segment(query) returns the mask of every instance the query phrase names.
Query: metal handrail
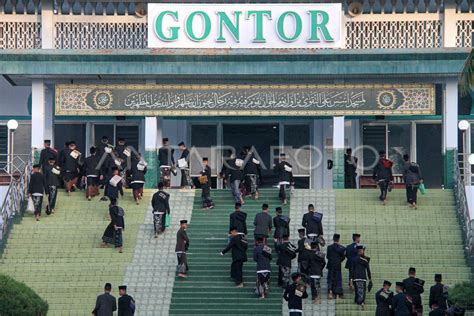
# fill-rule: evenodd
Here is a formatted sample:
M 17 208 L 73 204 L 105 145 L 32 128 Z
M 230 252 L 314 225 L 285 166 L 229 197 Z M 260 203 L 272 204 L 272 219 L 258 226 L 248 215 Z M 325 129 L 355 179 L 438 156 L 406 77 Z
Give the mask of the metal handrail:
M 2 249 L 2 245 L 4 244 L 14 218 L 18 216 L 22 216 L 27 202 L 28 192 L 28 185 L 32 169 L 33 159 L 33 155 L 11 155 L 8 160 L 10 164 L 15 166 L 8 173 L 6 168 L 4 174 L 9 178 L 10 182 L 0 209 L 0 250 Z
M 458 216 L 460 220 L 462 227 L 464 237 L 465 241 L 465 247 L 466 253 L 470 258 L 474 257 L 474 219 L 470 218 L 469 208 L 465 188 L 465 180 L 462 176 L 467 174 L 465 173 L 461 173 L 460 162 L 457 153 L 454 157 L 454 185 L 454 190 L 457 208 Z M 466 173 L 470 175 L 470 172 Z

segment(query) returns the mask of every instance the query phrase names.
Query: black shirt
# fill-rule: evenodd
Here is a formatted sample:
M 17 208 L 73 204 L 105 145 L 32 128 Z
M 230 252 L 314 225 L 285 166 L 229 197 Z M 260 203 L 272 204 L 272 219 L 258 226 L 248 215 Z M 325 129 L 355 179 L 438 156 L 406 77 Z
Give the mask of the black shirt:
M 227 160 L 227 165 L 225 170 L 226 176 L 226 177 L 229 181 L 242 180 L 244 179 L 243 172 L 236 164 L 236 158 L 231 159 Z
M 290 218 L 286 216 L 282 215 L 278 215 L 273 218 L 273 225 L 275 228 L 274 234 L 274 238 L 281 238 L 285 235 L 290 235 L 289 232 L 289 226 Z
M 303 308 L 302 299 L 304 299 L 308 297 L 308 295 L 306 291 L 302 292 L 302 293 L 301 297 L 295 294 L 298 286 L 298 284 L 294 283 L 287 287 L 287 288 L 284 293 L 283 297 L 287 302 L 288 300 L 288 309 L 291 310 L 291 309 L 302 310 Z
M 405 294 L 412 297 L 413 303 L 417 306 L 422 305 L 421 295 L 424 291 L 423 287 L 419 286 L 416 282 L 416 278 L 414 277 L 410 277 L 403 280 L 404 290 Z
M 307 235 L 314 234 L 319 235 L 323 235 L 322 216 L 322 214 L 315 212 L 309 212 L 305 214 L 304 215 L 302 221 L 302 226 L 306 228 L 306 233 Z M 314 214 L 316 214 L 320 215 L 320 219 L 316 219 Z
M 313 275 L 318 276 L 322 276 L 323 274 L 323 270 L 326 264 L 324 256 L 321 252 L 313 250 L 305 250 L 305 255 L 307 259 L 308 263 L 308 273 L 311 277 Z
M 290 182 L 292 177 L 292 173 L 291 171 L 287 171 L 285 170 L 285 166 L 292 168 L 292 165 L 285 161 L 281 161 L 279 164 L 275 165 L 274 170 L 277 174 L 278 172 L 278 178 L 279 182 Z
M 45 166 L 44 173 L 46 184 L 49 186 L 54 186 L 59 187 L 60 185 L 60 175 L 58 174 L 53 173 L 53 168 L 55 167 L 48 164 L 49 165 Z M 55 169 L 58 170 L 59 170 L 59 168 Z
M 158 155 L 158 159 L 160 163 L 160 166 L 171 166 L 175 164 L 174 155 L 174 149 L 173 149 L 169 146 L 164 146 L 160 148 L 159 147 Z
M 130 296 L 126 294 L 118 298 L 118 316 L 132 316 L 134 315 L 135 307 L 134 309 L 135 303 L 134 299 Z
M 50 147 L 42 149 L 40 155 L 40 164 L 43 171 L 44 172 L 46 167 L 48 166 L 49 162 L 48 162 L 50 158 L 54 158 L 57 163 L 57 160 L 58 154 L 56 150 Z
M 227 246 L 222 252 L 224 254 L 230 250 L 232 250 L 232 260 L 233 262 L 240 261 L 246 261 L 248 260 L 247 255 L 248 243 L 246 239 L 241 235 L 235 235 L 237 236 L 231 238 L 230 241 Z
M 345 247 L 339 244 L 335 243 L 327 247 L 327 255 L 326 255 L 328 262 L 328 269 L 339 271 L 341 271 L 342 265 L 342 263 L 345 259 L 345 251 L 346 251 Z
M 167 193 L 163 191 L 158 191 L 153 195 L 152 200 L 152 207 L 154 211 L 165 212 L 169 213 L 170 215 L 170 210 L 169 201 L 170 195 Z
M 371 274 L 369 262 L 371 260 L 367 257 L 358 255 L 352 262 L 352 267 L 350 270 L 350 279 L 353 280 L 371 280 Z
M 295 246 L 289 242 L 284 242 L 276 247 L 278 255 L 277 261 L 277 265 L 283 266 L 286 267 L 291 267 L 291 265 L 292 259 L 296 258 L 296 246 Z
M 243 233 L 247 236 L 247 228 L 246 221 L 247 215 L 245 212 L 239 211 L 234 211 L 234 212 L 230 214 L 230 218 L 229 229 L 236 228 L 239 233 Z
M 375 297 L 377 306 L 376 309 L 376 316 L 389 316 L 393 297 L 393 292 L 386 292 L 383 288 L 376 292 Z
M 447 298 L 447 291 L 445 291 L 445 287 L 442 283 L 438 283 L 436 284 L 430 288 L 429 303 L 430 308 L 436 301 L 438 303 L 439 307 L 439 309 L 444 310 L 448 309 L 447 308 L 447 302 L 446 304 Z
M 94 175 L 98 177 L 100 174 L 100 170 L 97 169 L 97 166 L 100 160 L 100 156 L 98 156 L 95 154 L 88 157 L 84 160 L 83 169 L 82 167 L 83 172 L 83 176 L 89 176 Z
M 35 173 L 31 174 L 28 190 L 29 194 L 39 193 L 40 194 L 44 194 L 47 189 L 47 187 L 44 175 L 39 172 L 33 172 Z

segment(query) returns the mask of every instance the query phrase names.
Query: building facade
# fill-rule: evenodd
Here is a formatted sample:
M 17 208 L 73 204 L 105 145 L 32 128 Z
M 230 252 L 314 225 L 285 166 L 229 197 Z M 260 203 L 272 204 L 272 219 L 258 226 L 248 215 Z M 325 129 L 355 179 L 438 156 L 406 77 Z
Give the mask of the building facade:
M 105 135 L 114 142 L 121 137 L 144 154 L 149 166 L 147 185 L 154 187 L 158 178 L 156 153 L 164 136 L 174 145 L 183 140 L 193 150 L 191 173 L 196 176 L 200 169 L 200 157 L 209 156 L 213 174 L 217 179 L 226 149 L 253 145 L 265 166 L 262 176 L 267 185 L 275 184 L 271 167 L 280 152 L 286 152 L 295 166 L 295 176 L 299 187 L 324 188 L 344 186 L 344 148 L 351 147 L 359 160 L 360 184 L 368 175 L 380 149 L 384 149 L 395 163 L 394 174 L 401 174 L 402 154 L 409 154 L 425 171 L 425 182 L 432 187 L 452 187 L 451 172 L 455 150 L 471 151 L 469 132 L 463 145 L 457 126 L 459 118 L 472 120 L 471 110 L 474 94 L 460 90 L 461 77 L 471 65 L 474 21 L 474 3 L 470 1 L 380 1 L 342 2 L 339 8 L 339 46 L 317 49 L 303 45 L 277 48 L 260 43 L 255 48 L 175 47 L 151 48 L 149 29 L 157 27 L 144 3 L 77 1 L 37 1 L 17 0 L 0 2 L 0 129 L 0 145 L 5 152 L 8 147 L 6 121 L 13 117 L 21 123 L 14 135 L 14 153 L 22 153 L 42 149 L 43 139 L 52 139 L 54 147 L 61 148 L 66 140 L 74 139 L 84 154 Z M 235 35 L 227 22 L 228 35 Z M 248 9 L 247 4 L 241 3 L 242 11 Z M 299 5 L 305 1 L 293 1 Z

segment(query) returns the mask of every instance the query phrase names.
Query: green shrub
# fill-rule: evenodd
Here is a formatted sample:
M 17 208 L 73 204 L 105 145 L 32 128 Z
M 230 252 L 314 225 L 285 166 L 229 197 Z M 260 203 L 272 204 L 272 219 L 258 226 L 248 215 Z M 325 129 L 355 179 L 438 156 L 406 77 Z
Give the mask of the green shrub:
M 457 284 L 449 290 L 449 301 L 458 306 L 469 309 L 474 309 L 474 281 L 467 281 L 462 283 Z
M 49 304 L 40 297 L 30 288 L 23 283 L 17 281 L 5 275 L 0 275 L 0 316 L 43 316 L 47 314 Z

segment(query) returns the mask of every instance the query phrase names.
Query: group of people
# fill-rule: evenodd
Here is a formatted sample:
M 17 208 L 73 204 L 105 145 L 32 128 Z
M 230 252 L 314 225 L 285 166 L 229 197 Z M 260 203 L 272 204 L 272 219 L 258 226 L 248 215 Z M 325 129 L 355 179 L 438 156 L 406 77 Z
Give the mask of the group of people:
M 59 151 L 51 147 L 51 140 L 44 140 L 44 148 L 40 154 L 39 163 L 33 165 L 33 172 L 29 184 L 29 194 L 33 202 L 36 220 L 40 220 L 44 195 L 48 195 L 48 203 L 46 209 L 48 215 L 55 212 L 58 189 L 63 187 L 68 194 L 78 189 L 84 189 L 86 198 L 90 200 L 94 197 L 99 195 L 99 188 L 104 188 L 104 194 L 101 200 L 113 200 L 123 195 L 123 187 L 126 185 L 132 189 L 134 201 L 139 204 L 143 196 L 143 190 L 147 165 L 140 153 L 135 151 L 125 143 L 125 139 L 119 138 L 116 146 L 111 145 L 107 137 L 103 136 L 100 143 L 97 147 L 93 146 L 89 149 L 89 156 L 85 157 L 78 151 L 75 141 L 67 141 L 63 149 Z
M 423 184 L 423 178 L 419 164 L 410 160 L 410 156 L 404 153 L 403 158 L 404 163 L 403 168 L 403 178 L 406 190 L 406 197 L 408 205 L 413 209 L 417 209 L 417 194 L 419 189 Z M 372 177 L 377 184 L 380 190 L 380 194 L 379 198 L 384 206 L 387 202 L 388 193 L 392 190 L 394 177 L 392 169 L 394 164 L 392 160 L 388 159 L 385 151 L 381 150 L 379 153 L 379 158 L 373 170 Z M 347 148 L 344 157 L 344 170 L 345 188 L 352 189 L 357 188 L 356 178 L 357 176 L 357 168 L 358 158 L 352 155 L 352 148 Z
M 104 293 L 98 296 L 96 300 L 96 304 L 94 310 L 93 308 L 92 314 L 96 316 L 113 316 L 114 312 L 118 310 L 118 316 L 133 316 L 136 308 L 134 298 L 127 294 L 127 286 L 123 285 L 118 287 L 119 290 L 118 307 L 116 298 L 111 294 L 112 290 L 112 286 L 110 283 L 106 283 L 104 287 Z

